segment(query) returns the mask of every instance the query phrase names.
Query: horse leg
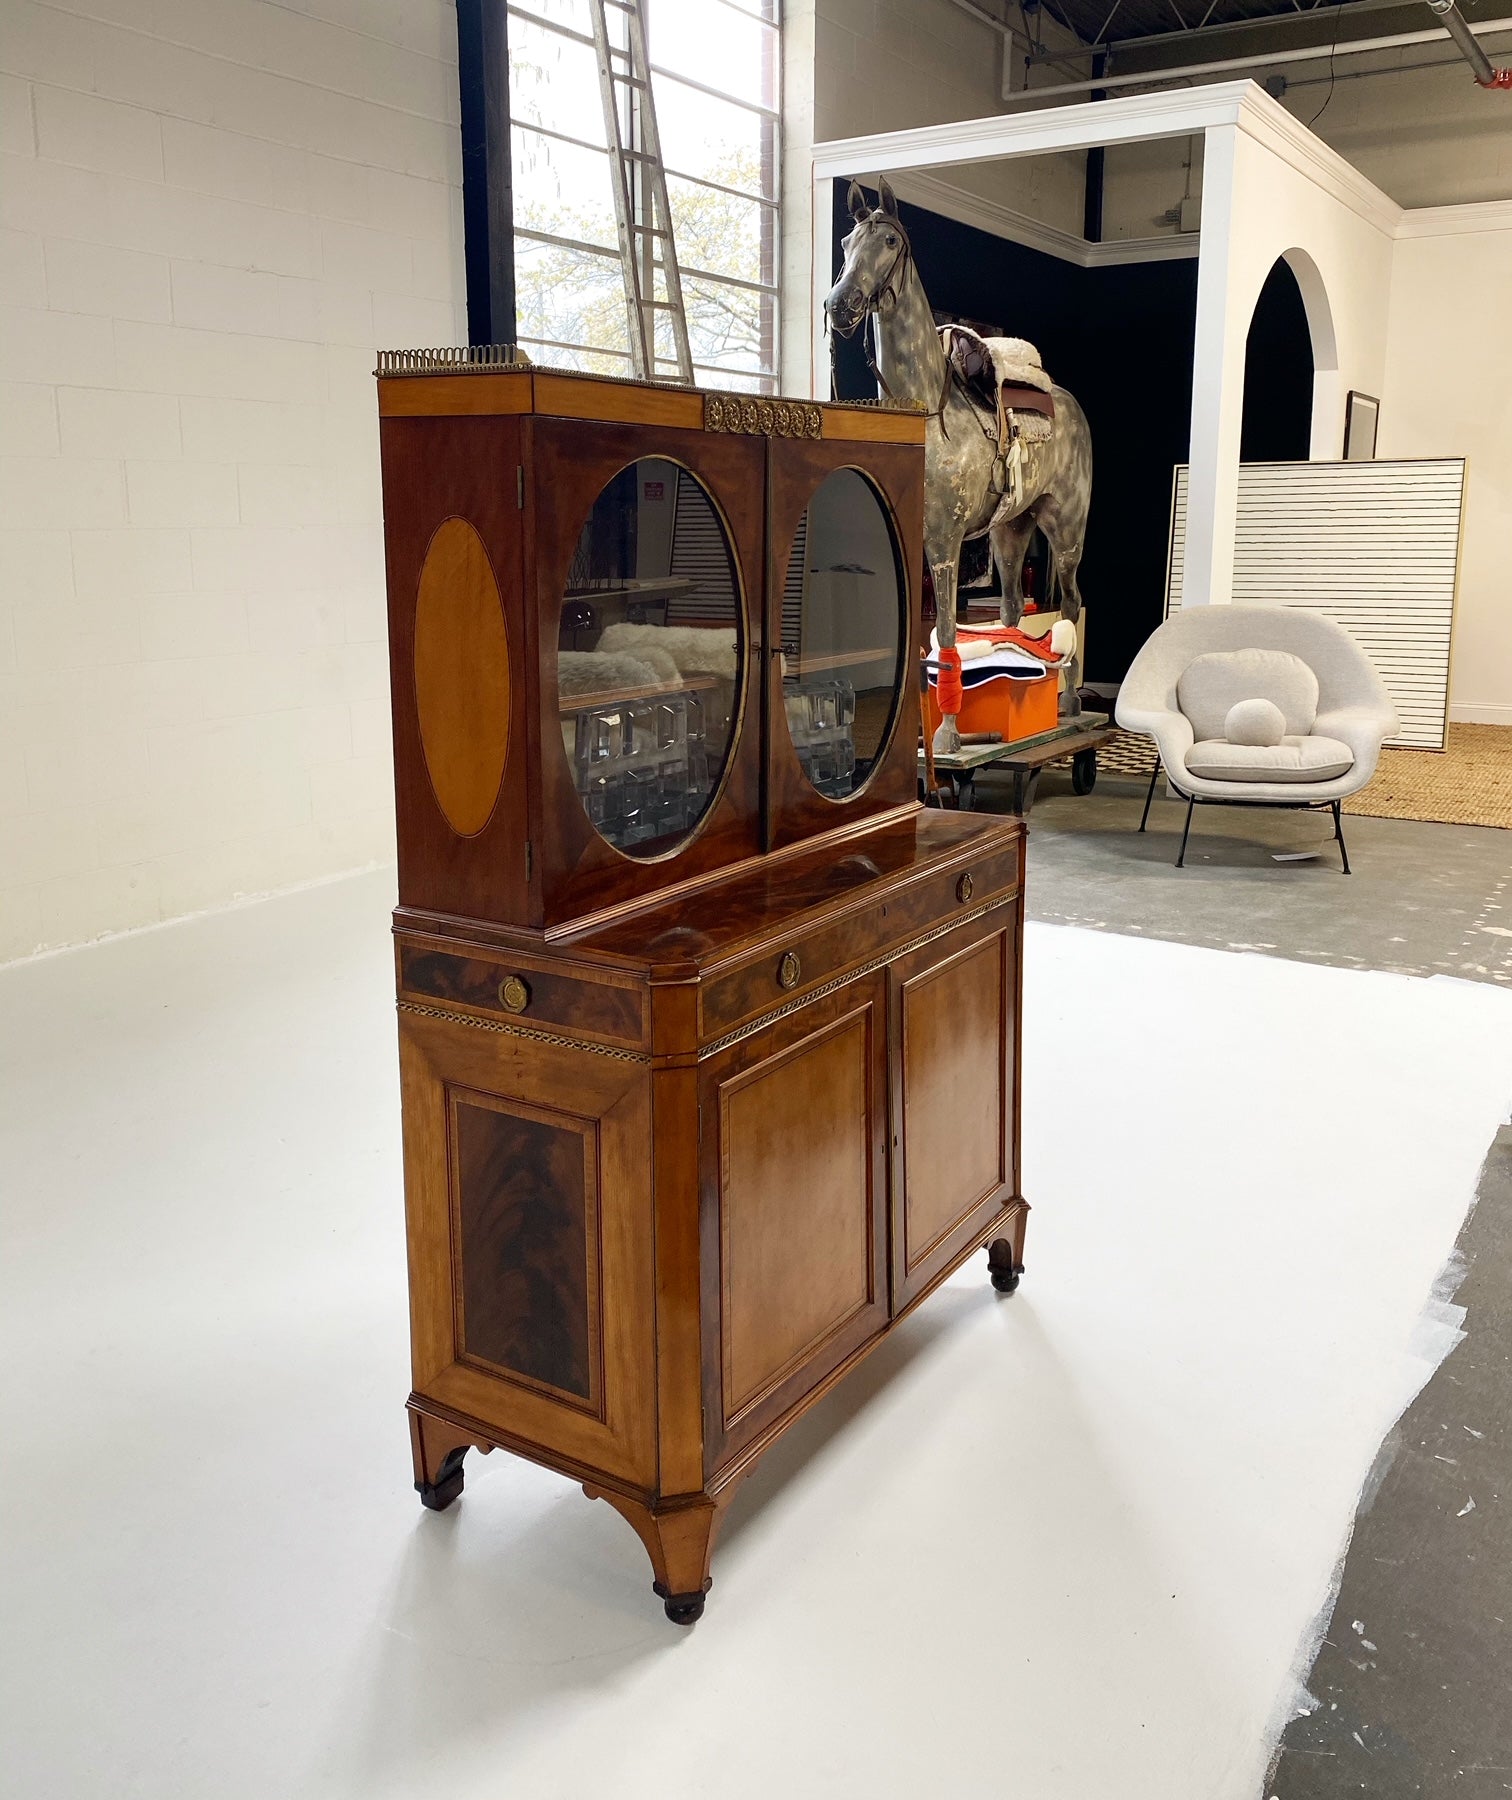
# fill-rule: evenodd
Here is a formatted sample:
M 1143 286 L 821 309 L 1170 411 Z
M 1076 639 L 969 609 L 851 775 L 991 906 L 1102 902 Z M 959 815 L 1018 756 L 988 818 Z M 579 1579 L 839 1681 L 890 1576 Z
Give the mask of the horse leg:
M 1048 487 L 1033 509 L 1038 525 L 1047 538 L 1052 554 L 1061 615 L 1075 626 L 1079 618 L 1082 604 L 1078 581 L 1079 566 L 1084 550 L 1092 484 L 1092 457 L 1090 435 L 1084 415 L 1072 396 L 1064 393 L 1057 398 L 1054 469 Z M 1073 717 L 1082 711 L 1078 693 L 1083 673 L 1079 651 L 1074 647 L 1066 671 L 1066 687 L 1061 703 L 1062 716 Z
M 1073 536 L 1059 512 L 1050 504 L 1040 510 L 1038 524 L 1045 533 L 1052 555 L 1055 583 L 1058 590 L 1058 609 L 1063 617 L 1074 626 L 1078 621 L 1082 604 L 1078 581 L 1078 570 L 1083 551 L 1080 530 Z M 1073 646 L 1069 660 L 1064 666 L 1065 686 L 1060 696 L 1059 709 L 1061 717 L 1076 717 L 1082 709 L 1078 691 L 1081 683 L 1082 669 L 1079 649 Z M 1084 524 L 1084 516 L 1077 524 Z
M 1026 553 L 1036 527 L 1034 519 L 1025 512 L 990 528 L 989 536 L 993 558 L 997 568 L 1001 587 L 1000 620 L 1005 627 L 1017 626 L 1023 614 L 1022 572 Z
M 959 547 L 958 542 L 949 557 L 930 563 L 936 609 L 936 629 L 939 645 L 942 650 L 955 647 L 956 640 L 957 591 L 956 587 Z M 957 715 L 942 713 L 941 722 L 934 735 L 932 747 L 934 755 L 953 754 L 960 749 Z

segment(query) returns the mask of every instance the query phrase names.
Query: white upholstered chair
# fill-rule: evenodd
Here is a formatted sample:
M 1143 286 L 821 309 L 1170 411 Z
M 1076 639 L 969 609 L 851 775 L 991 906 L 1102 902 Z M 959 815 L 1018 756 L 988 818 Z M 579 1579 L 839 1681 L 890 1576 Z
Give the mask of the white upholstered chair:
M 1199 803 L 1331 809 L 1345 874 L 1350 869 L 1341 829 L 1341 801 L 1371 780 L 1383 741 L 1399 728 L 1396 713 L 1380 677 L 1357 642 L 1335 622 L 1303 609 L 1218 605 L 1185 609 L 1159 627 L 1141 649 L 1120 688 L 1115 715 L 1122 729 L 1154 738 L 1159 753 L 1139 830 L 1144 830 L 1155 785 L 1162 767 L 1172 788 L 1189 802 L 1177 866 L 1183 866 L 1194 808 Z

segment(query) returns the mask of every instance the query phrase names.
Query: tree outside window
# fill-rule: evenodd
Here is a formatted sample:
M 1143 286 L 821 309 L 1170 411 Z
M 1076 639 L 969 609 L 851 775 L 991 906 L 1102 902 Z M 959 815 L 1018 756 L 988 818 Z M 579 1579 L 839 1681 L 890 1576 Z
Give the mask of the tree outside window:
M 776 376 L 779 129 L 777 0 L 643 0 L 653 86 L 695 372 L 701 383 L 753 391 L 774 391 Z M 532 0 L 530 6 L 508 7 L 517 340 L 537 361 L 609 374 L 629 374 L 631 366 L 601 95 L 586 0 Z M 670 354 L 670 325 L 657 352 Z

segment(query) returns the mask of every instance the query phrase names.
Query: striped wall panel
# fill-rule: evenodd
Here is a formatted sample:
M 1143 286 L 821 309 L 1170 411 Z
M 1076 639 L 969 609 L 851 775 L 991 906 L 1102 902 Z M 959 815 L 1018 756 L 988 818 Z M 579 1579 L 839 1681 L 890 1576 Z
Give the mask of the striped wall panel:
M 807 545 L 809 514 L 807 506 L 800 517 L 794 535 L 785 574 L 781 611 L 781 642 L 788 655 L 801 656 L 807 585 Z
M 1439 749 L 1445 742 L 1451 629 L 1459 549 L 1465 461 L 1456 459 L 1410 461 L 1250 463 L 1240 465 L 1233 596 L 1235 604 L 1313 607 L 1347 628 L 1370 655 L 1395 703 L 1403 725 L 1395 745 Z M 1167 617 L 1180 608 L 1185 549 L 1188 468 L 1175 470 L 1166 603 Z
M 668 624 L 699 625 L 738 625 L 740 621 L 731 556 L 723 527 L 708 496 L 698 481 L 685 470 L 679 470 L 670 572 L 672 576 L 691 577 L 697 584 L 689 593 L 669 600 L 665 617 Z

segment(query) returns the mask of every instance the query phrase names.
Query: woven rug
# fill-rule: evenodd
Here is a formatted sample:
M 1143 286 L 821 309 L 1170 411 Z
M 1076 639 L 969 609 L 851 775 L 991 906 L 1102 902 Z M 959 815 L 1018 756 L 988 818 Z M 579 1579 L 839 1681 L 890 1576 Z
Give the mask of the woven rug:
M 1512 727 L 1450 722 L 1445 752 L 1387 749 L 1382 752 L 1378 769 L 1370 784 L 1343 804 L 1346 813 L 1377 817 L 1512 828 Z
M 1384 749 L 1375 777 L 1363 790 L 1343 802 L 1346 814 L 1507 828 L 1512 830 L 1512 728 L 1477 724 L 1450 723 L 1446 751 Z M 1148 778 L 1154 766 L 1155 750 L 1151 739 L 1117 730 L 1098 750 L 1099 770 L 1108 775 Z

